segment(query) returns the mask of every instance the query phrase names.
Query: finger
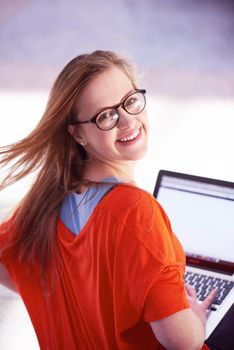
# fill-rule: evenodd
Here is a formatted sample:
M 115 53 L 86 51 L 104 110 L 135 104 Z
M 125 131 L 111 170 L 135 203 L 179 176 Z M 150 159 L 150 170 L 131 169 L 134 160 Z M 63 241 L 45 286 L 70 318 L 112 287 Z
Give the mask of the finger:
M 202 303 L 201 305 L 204 310 L 208 309 L 208 308 L 212 303 L 215 298 L 217 291 L 217 289 L 213 289 Z
M 185 284 L 185 288 L 188 295 L 188 296 L 196 298 L 197 296 L 196 291 L 194 287 L 188 284 Z

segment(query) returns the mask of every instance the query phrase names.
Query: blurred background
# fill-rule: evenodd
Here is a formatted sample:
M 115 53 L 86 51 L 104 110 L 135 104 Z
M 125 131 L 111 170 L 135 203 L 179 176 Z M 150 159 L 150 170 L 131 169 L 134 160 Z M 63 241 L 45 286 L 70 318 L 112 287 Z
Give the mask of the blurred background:
M 82 1 L 75 0 L 0 0 L 0 146 L 14 142 L 27 135 L 38 122 L 44 110 L 52 83 L 64 65 L 76 55 L 98 49 L 114 50 L 136 63 L 141 79 L 141 87 L 147 89 L 147 106 L 151 127 L 150 143 L 148 155 L 139 164 L 135 175 L 138 184 L 152 193 L 158 171 L 164 169 L 227 180 L 234 182 L 234 166 L 233 162 L 234 138 L 234 2 L 230 0 L 89 0 Z M 0 292 L 0 349 L 38 349 L 36 338 L 23 304 L 18 296 L 2 288 Z M 27 190 L 29 179 L 0 193 L 0 220 L 5 217 Z

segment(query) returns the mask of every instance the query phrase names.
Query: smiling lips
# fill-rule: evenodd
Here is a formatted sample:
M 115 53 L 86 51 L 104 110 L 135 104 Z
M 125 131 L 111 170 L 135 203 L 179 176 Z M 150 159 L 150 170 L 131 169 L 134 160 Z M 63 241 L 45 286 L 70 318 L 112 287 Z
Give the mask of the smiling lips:
M 140 133 L 140 129 L 137 130 L 127 137 L 125 137 L 117 140 L 120 142 L 127 142 L 135 140 L 139 135 Z

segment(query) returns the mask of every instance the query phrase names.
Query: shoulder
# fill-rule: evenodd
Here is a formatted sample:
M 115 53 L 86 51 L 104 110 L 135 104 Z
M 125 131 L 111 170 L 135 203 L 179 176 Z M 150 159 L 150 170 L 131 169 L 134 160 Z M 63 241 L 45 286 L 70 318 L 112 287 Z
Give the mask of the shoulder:
M 163 209 L 156 199 L 150 193 L 145 190 L 130 184 L 120 184 L 115 186 L 111 192 L 100 202 L 100 207 L 101 207 L 114 215 L 119 217 L 119 218 L 128 216 L 134 218 L 133 222 L 136 224 L 138 222 L 142 223 L 149 220 L 151 221 L 157 217 L 162 219 L 168 221 L 167 216 Z
M 147 200 L 148 197 L 153 197 L 148 192 L 140 188 L 130 184 L 125 184 L 124 183 L 116 185 L 106 198 L 109 203 L 114 202 L 117 200 L 121 201 L 119 203 L 123 209 L 127 205 L 134 205 L 142 201 Z
M 103 200 L 103 204 L 110 204 L 115 203 L 115 206 L 118 202 L 118 206 L 117 206 L 119 211 L 124 211 L 127 209 L 125 208 L 134 207 L 139 207 L 142 209 L 147 208 L 145 209 L 149 209 L 149 207 L 156 207 L 161 209 L 161 206 L 153 196 L 153 195 L 148 192 L 145 190 L 136 186 L 129 184 L 117 184 L 113 189 L 106 197 L 106 203 Z
M 166 213 L 158 202 L 149 192 L 131 185 L 117 185 L 104 199 L 100 204 L 100 207 L 102 211 L 100 216 L 104 221 L 113 224 L 113 220 L 109 218 L 114 219 L 116 227 L 119 231 L 119 237 L 121 237 L 118 244 L 123 244 L 129 249 L 135 245 L 143 247 L 153 256 L 164 265 L 171 261 L 176 259 L 175 252 L 175 243 L 174 236 L 171 225 Z

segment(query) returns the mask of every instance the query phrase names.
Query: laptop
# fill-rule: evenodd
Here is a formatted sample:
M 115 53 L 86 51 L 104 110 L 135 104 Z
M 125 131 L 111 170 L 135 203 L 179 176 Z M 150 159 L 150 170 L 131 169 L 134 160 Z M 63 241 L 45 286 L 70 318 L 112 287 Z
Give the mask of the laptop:
M 171 222 L 173 231 L 179 239 L 185 251 L 186 257 L 186 266 L 185 281 L 195 287 L 199 301 L 203 301 L 212 288 L 217 288 L 217 293 L 216 298 L 207 313 L 206 338 L 211 334 L 221 320 L 232 306 L 234 302 L 234 187 L 234 183 L 230 182 L 213 179 L 163 170 L 159 171 L 154 191 L 154 196 L 165 210 Z

